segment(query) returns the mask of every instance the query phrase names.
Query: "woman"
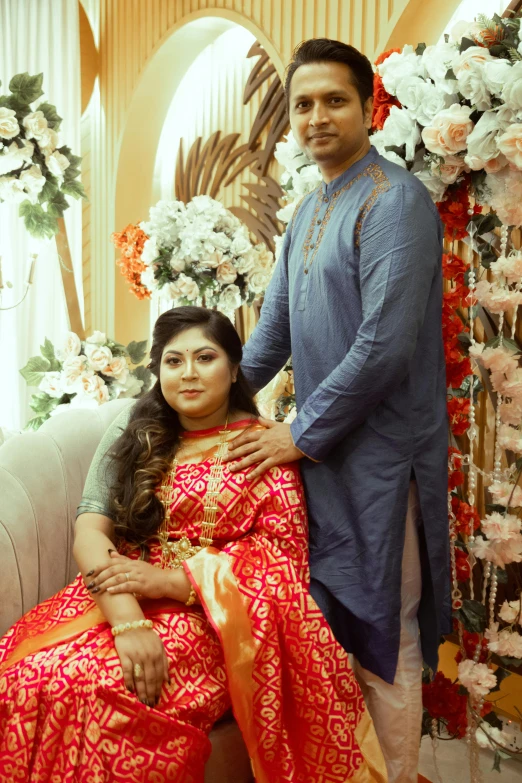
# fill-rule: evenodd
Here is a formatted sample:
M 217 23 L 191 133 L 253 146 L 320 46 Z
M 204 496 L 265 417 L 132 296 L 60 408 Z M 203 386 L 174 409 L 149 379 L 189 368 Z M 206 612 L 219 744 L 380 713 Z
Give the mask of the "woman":
M 0 780 L 46 783 L 164 783 L 201 783 L 210 749 L 208 734 L 214 722 L 232 707 L 250 755 L 257 783 L 385 781 L 384 762 L 345 652 L 336 642 L 308 592 L 306 512 L 297 466 L 276 467 L 254 482 L 241 472 L 233 474 L 222 462 L 229 439 L 258 424 L 256 407 L 240 368 L 242 349 L 237 333 L 226 316 L 201 308 L 181 307 L 162 314 L 155 325 L 150 367 L 157 379 L 153 389 L 116 419 L 100 444 L 88 476 L 76 526 L 74 554 L 82 572 L 72 584 L 24 616 L 0 642 Z

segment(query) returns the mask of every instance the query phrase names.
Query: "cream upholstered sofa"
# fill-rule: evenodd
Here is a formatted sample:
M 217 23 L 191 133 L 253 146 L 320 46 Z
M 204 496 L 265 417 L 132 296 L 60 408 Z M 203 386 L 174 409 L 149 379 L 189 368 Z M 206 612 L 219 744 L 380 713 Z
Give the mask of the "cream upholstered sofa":
M 36 432 L 27 432 L 11 437 L 0 448 L 0 635 L 33 606 L 49 597 L 73 580 L 78 571 L 72 553 L 75 514 L 94 452 L 106 428 L 130 400 L 116 400 L 94 409 L 72 409 L 50 419 Z M 225 719 L 214 727 L 211 736 L 213 751 L 206 770 L 205 783 L 252 783 L 250 764 L 238 727 L 232 719 Z

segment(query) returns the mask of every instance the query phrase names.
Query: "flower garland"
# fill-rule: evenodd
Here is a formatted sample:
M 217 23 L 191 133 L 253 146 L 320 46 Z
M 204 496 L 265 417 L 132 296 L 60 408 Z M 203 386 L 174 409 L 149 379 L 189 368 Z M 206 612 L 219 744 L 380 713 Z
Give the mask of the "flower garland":
M 36 430 L 51 416 L 74 407 L 97 407 L 112 399 L 138 397 L 147 390 L 150 384 L 151 374 L 147 368 L 141 365 L 131 369 L 130 364 L 139 365 L 146 353 L 146 341 L 132 342 L 126 347 L 106 337 L 104 333 L 96 331 L 83 342 L 74 332 L 69 332 L 61 347 L 56 352 L 53 345 L 47 338 L 41 348 L 41 356 L 32 357 L 20 372 L 29 386 L 38 386 L 39 391 L 31 396 L 30 406 L 36 415 L 26 424 L 26 429 Z
M 42 96 L 43 74 L 32 76 L 24 72 L 13 77 L 9 84 L 9 95 L 0 95 L 0 202 L 19 203 L 19 215 L 24 219 L 26 230 L 35 238 L 52 238 L 58 231 L 58 220 L 69 206 L 66 196 L 77 198 L 86 198 L 82 184 L 78 181 L 81 158 L 74 155 L 66 145 L 59 146 L 58 133 L 62 120 L 58 115 L 55 107 L 47 102 L 41 102 L 35 107 L 30 106 Z
M 521 352 L 515 338 L 518 309 L 522 301 L 522 250 L 509 249 L 509 228 L 522 226 L 522 45 L 519 15 L 508 19 L 495 16 L 491 20 L 482 16 L 452 32 L 453 38 L 433 46 L 404 47 L 383 53 L 376 61 L 371 142 L 383 156 L 414 174 L 426 185 L 444 223 L 446 247 L 442 262 L 444 282 L 442 325 L 448 389 L 447 409 L 450 427 L 448 509 L 452 573 L 452 601 L 460 647 L 457 656 L 459 680 L 453 684 L 440 672 L 424 683 L 424 729 L 433 735 L 445 730 L 451 736 L 466 737 L 470 745 L 472 781 L 480 780 L 477 748 L 487 746 L 503 753 L 508 745 L 501 722 L 485 699 L 509 673 L 505 666 L 522 666 L 521 597 L 497 607 L 498 582 L 506 580 L 506 567 L 522 561 L 521 519 L 513 510 L 522 507 L 522 489 L 519 485 L 522 461 L 503 468 L 503 449 L 522 455 L 522 370 L 517 359 Z M 318 168 L 302 153 L 290 133 L 275 154 L 286 170 L 281 180 L 288 201 L 277 217 L 288 223 L 299 197 L 315 189 L 322 182 Z M 482 386 L 479 377 L 486 378 L 496 396 L 494 466 L 491 474 L 475 464 L 475 447 L 479 434 L 475 409 Z M 489 323 L 496 319 L 498 335 L 484 344 L 476 341 L 475 322 L 480 312 L 489 313 Z M 478 511 L 476 492 L 479 475 L 492 498 L 482 519 Z M 481 594 L 475 598 L 474 565 L 481 562 L 483 582 Z M 466 242 L 465 258 L 457 253 L 457 243 Z
M 112 241 L 123 251 L 119 264 L 131 285 L 131 291 L 139 298 L 149 297 L 153 291 L 160 291 L 176 305 L 201 304 L 231 314 L 243 304 L 251 305 L 255 299 L 263 295 L 272 275 L 274 263 L 273 255 L 264 244 L 254 244 L 247 229 L 236 216 L 219 202 L 205 195 L 196 197 L 186 205 L 179 201 L 161 201 L 150 209 L 149 219 L 138 226 L 129 226 L 120 234 L 112 234 Z

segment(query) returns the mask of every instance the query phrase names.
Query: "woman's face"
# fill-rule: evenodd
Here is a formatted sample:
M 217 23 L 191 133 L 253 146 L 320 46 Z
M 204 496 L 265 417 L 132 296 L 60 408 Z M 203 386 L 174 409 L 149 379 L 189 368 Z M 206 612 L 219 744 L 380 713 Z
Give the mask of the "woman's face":
M 223 411 L 226 415 L 231 384 L 236 380 L 237 368 L 232 366 L 224 349 L 214 342 L 198 326 L 188 329 L 177 335 L 165 345 L 162 355 L 160 369 L 160 384 L 163 395 L 168 404 L 180 415 L 180 420 L 183 427 L 183 419 L 206 418 Z

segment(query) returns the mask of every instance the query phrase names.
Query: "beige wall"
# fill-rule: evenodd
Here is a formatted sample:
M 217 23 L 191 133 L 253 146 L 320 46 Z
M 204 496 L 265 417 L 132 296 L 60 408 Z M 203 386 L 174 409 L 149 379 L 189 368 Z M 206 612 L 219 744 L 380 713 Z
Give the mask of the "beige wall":
M 102 329 L 123 342 L 147 336 L 149 323 L 148 303 L 138 301 L 130 294 L 114 263 L 115 253 L 109 239 L 111 232 L 146 216 L 153 197 L 153 178 L 156 149 L 164 119 L 177 84 L 198 52 L 216 37 L 216 18 L 244 25 L 263 44 L 281 76 L 295 45 L 306 38 L 328 36 L 353 44 L 372 58 L 391 45 L 436 41 L 458 0 L 360 0 L 81 0 L 99 38 L 99 53 L 85 53 L 84 76 L 92 81 L 92 58 L 99 60 L 99 96 L 95 90 L 83 120 L 82 152 L 85 157 L 84 174 L 91 202 L 85 208 L 84 265 L 85 269 L 87 329 Z M 195 32 L 184 26 L 189 22 L 206 17 L 206 27 Z

